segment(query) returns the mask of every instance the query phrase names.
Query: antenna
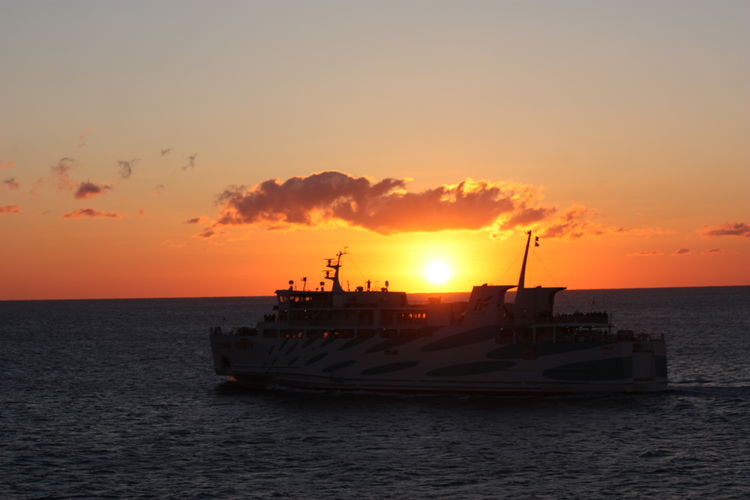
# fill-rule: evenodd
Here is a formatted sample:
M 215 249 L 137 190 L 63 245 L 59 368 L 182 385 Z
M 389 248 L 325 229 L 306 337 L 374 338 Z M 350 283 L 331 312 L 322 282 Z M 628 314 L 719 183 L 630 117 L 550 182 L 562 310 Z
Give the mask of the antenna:
M 525 282 L 525 277 L 527 261 L 528 254 L 530 241 L 531 239 L 532 231 L 529 230 L 527 233 L 527 239 L 521 271 L 517 288 L 520 290 L 524 288 Z

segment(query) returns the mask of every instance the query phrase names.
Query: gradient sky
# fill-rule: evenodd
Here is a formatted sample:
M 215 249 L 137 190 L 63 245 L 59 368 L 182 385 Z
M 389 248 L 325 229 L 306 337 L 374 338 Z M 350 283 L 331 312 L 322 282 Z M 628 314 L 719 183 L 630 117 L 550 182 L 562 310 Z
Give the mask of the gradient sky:
M 291 279 L 318 282 L 324 258 L 348 246 L 344 278 L 353 287 L 367 280 L 408 291 L 462 291 L 474 284 L 516 282 L 527 228 L 543 237 L 532 257 L 526 284 L 597 288 L 750 284 L 750 4 L 744 1 L 294 1 L 0 1 L 0 299 L 25 299 L 268 295 Z M 454 277 L 439 288 L 425 280 L 421 269 L 434 258 L 450 264 Z

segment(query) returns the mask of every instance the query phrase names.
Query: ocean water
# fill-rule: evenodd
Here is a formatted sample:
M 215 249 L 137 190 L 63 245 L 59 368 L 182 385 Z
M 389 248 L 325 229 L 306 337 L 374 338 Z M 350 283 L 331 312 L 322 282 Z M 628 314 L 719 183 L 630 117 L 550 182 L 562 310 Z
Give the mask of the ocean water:
M 236 390 L 213 374 L 206 331 L 213 325 L 251 325 L 273 301 L 269 298 L 235 298 L 0 302 L 0 498 L 373 498 L 510 498 L 557 499 L 614 498 L 750 498 L 750 287 L 567 291 L 557 298 L 560 311 L 610 310 L 618 327 L 664 334 L 668 342 L 670 390 L 660 394 L 510 398 L 421 396 L 387 396 L 276 391 L 254 392 Z

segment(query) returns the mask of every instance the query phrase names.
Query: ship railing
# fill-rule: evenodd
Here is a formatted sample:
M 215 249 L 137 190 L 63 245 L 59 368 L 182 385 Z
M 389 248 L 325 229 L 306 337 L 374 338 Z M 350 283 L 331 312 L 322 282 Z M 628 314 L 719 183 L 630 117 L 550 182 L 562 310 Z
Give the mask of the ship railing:
M 509 343 L 530 342 L 550 342 L 554 343 L 583 342 L 612 343 L 624 341 L 644 342 L 659 341 L 664 341 L 664 335 L 657 336 L 644 333 L 636 333 L 631 330 L 618 330 L 613 333 L 611 324 L 569 324 L 550 323 L 546 324 L 537 324 L 525 327 L 501 328 L 497 337 L 499 342 L 504 340 Z
M 555 323 L 609 323 L 609 316 L 607 312 L 591 312 L 585 313 L 577 311 L 573 313 L 564 313 L 555 315 L 552 319 Z

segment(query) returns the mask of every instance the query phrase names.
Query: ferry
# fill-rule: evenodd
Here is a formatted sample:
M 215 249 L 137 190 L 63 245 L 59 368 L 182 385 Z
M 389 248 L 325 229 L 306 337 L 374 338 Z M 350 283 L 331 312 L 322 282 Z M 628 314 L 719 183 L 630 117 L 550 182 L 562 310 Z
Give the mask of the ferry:
M 667 355 L 664 337 L 615 329 L 606 312 L 559 314 L 554 311 L 555 296 L 565 287 L 525 287 L 525 274 L 532 233 L 528 232 L 518 285 L 474 285 L 467 301 L 443 301 L 439 296 L 422 303 L 410 303 L 406 293 L 382 288 L 358 287 L 353 291 L 343 290 L 340 280 L 343 252 L 326 261 L 325 279 L 331 282 L 328 290 L 323 280 L 317 290 L 296 289 L 291 280 L 287 289 L 276 290 L 276 305 L 254 327 L 238 327 L 225 332 L 220 326 L 211 328 L 209 334 L 215 373 L 250 388 L 287 388 L 349 392 L 482 394 L 489 395 L 541 395 L 595 393 L 632 393 L 664 391 L 667 387 Z

